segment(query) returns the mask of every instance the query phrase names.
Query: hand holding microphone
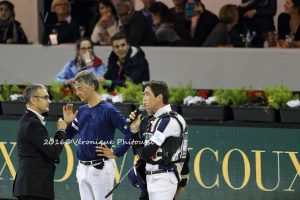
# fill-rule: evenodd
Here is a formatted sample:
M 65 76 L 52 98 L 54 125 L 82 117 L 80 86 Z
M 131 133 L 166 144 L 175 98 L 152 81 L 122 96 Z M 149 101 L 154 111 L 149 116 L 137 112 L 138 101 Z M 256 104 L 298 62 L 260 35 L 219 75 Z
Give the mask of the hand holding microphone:
M 145 111 L 145 109 L 143 105 L 140 105 L 138 109 L 133 112 L 131 112 L 131 113 L 127 119 L 127 125 L 125 126 L 130 127 L 130 129 L 132 133 L 136 133 L 138 132 L 141 121 L 141 113 Z

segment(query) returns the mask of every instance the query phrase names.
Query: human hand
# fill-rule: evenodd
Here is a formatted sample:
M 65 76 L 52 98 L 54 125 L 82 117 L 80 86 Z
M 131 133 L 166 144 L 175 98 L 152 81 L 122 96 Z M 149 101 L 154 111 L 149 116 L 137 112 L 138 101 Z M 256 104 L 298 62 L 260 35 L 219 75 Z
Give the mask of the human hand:
M 71 87 L 74 83 L 74 79 L 72 78 L 69 79 L 64 82 L 65 85 L 71 85 Z
M 75 118 L 78 112 L 78 110 L 76 110 L 75 114 L 73 111 L 73 104 L 69 104 L 68 102 L 68 104 L 63 106 L 63 113 L 64 121 L 68 124 L 70 124 Z
M 138 132 L 140 126 L 141 120 L 141 114 L 140 114 L 136 117 L 137 110 L 136 112 L 136 109 L 133 113 L 132 111 L 126 120 L 128 124 L 129 122 L 133 121 L 130 126 L 130 128 L 131 132 L 135 134 L 136 133 Z
M 278 44 L 280 48 L 289 48 L 289 43 L 288 45 L 287 41 L 280 39 L 279 41 L 278 39 Z
M 67 126 L 67 123 L 61 118 L 59 118 L 57 122 L 56 128 L 57 126 L 57 131 L 60 130 L 66 130 Z
M 106 84 L 106 79 L 102 76 L 100 76 L 97 78 L 99 83 L 103 86 L 107 85 Z
M 107 30 L 102 31 L 104 32 L 99 33 L 100 40 L 106 44 L 111 44 L 111 38 Z
M 248 11 L 244 14 L 244 18 L 253 18 L 257 11 L 254 9 Z
M 101 17 L 98 22 L 98 26 L 100 26 L 106 29 L 111 24 L 112 20 L 112 14 L 111 12 L 107 12 L 105 13 L 101 16 Z
M 113 150 L 110 148 L 105 144 L 104 145 L 96 146 L 97 157 L 98 156 L 103 156 L 111 159 L 115 159 L 117 157 L 113 154 Z
M 199 15 L 195 15 L 191 17 L 191 27 L 192 29 L 197 27 L 199 17 L 201 17 Z
M 13 40 L 15 39 L 10 38 L 6 40 L 6 43 L 9 44 L 16 42 Z
M 200 4 L 194 8 L 193 11 L 193 12 L 197 14 L 201 14 L 204 10 L 203 6 Z
M 291 47 L 294 48 L 299 48 L 300 46 L 300 41 L 292 41 L 292 43 Z

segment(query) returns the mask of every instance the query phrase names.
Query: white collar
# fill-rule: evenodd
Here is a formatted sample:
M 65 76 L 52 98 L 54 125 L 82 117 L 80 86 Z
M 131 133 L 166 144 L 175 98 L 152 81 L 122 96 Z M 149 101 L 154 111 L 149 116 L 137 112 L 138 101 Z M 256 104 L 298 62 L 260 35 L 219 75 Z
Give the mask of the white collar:
M 160 108 L 154 115 L 155 119 L 156 118 L 160 116 L 165 113 L 172 111 L 170 104 L 166 105 Z
M 131 52 L 130 58 L 134 57 L 138 52 L 139 51 L 137 47 L 132 46 L 131 48 L 132 50 L 132 54 Z
M 71 15 L 67 15 L 69 16 L 64 20 L 69 24 L 70 24 L 72 19 Z
M 44 126 L 45 126 L 46 122 L 44 121 L 45 117 L 44 117 L 40 114 L 34 110 L 28 107 L 27 108 L 27 109 L 36 114 L 39 119 Z

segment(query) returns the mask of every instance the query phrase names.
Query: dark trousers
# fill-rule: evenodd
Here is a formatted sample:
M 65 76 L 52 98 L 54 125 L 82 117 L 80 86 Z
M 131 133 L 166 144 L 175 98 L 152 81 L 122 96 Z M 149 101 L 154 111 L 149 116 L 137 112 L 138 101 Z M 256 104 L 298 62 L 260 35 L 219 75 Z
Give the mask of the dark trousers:
M 142 190 L 139 198 L 139 200 L 149 200 L 148 193 L 143 191 Z

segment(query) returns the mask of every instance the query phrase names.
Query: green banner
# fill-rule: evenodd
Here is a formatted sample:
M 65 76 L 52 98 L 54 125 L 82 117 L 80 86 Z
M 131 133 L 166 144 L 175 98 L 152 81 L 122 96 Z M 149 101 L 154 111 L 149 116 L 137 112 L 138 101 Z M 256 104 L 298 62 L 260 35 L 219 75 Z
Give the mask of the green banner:
M 258 200 L 262 199 L 266 200 L 299 200 L 300 196 L 300 133 L 299 129 L 270 128 L 238 127 L 212 126 L 189 126 L 189 146 L 191 155 L 190 168 L 190 179 L 186 190 L 178 199 L 196 200 L 201 199 L 218 200 L 222 199 L 239 200 Z M 0 198 L 12 198 L 12 186 L 17 167 L 16 131 L 18 126 L 18 120 L 0 120 Z M 56 170 L 55 181 L 55 196 L 57 200 L 68 199 L 80 199 L 76 177 L 76 171 L 77 161 L 74 143 L 66 144 L 61 157 L 61 161 Z M 138 189 L 132 187 L 126 178 L 117 190 L 113 193 L 113 199 L 123 199 L 121 200 L 137 199 L 139 194 Z M 119 182 L 121 178 L 131 166 L 133 162 L 132 152 L 130 149 L 125 156 L 117 160 L 117 168 L 115 180 Z M 53 137 L 55 129 L 55 122 L 47 122 L 47 128 Z M 122 137 L 118 133 L 117 138 Z

